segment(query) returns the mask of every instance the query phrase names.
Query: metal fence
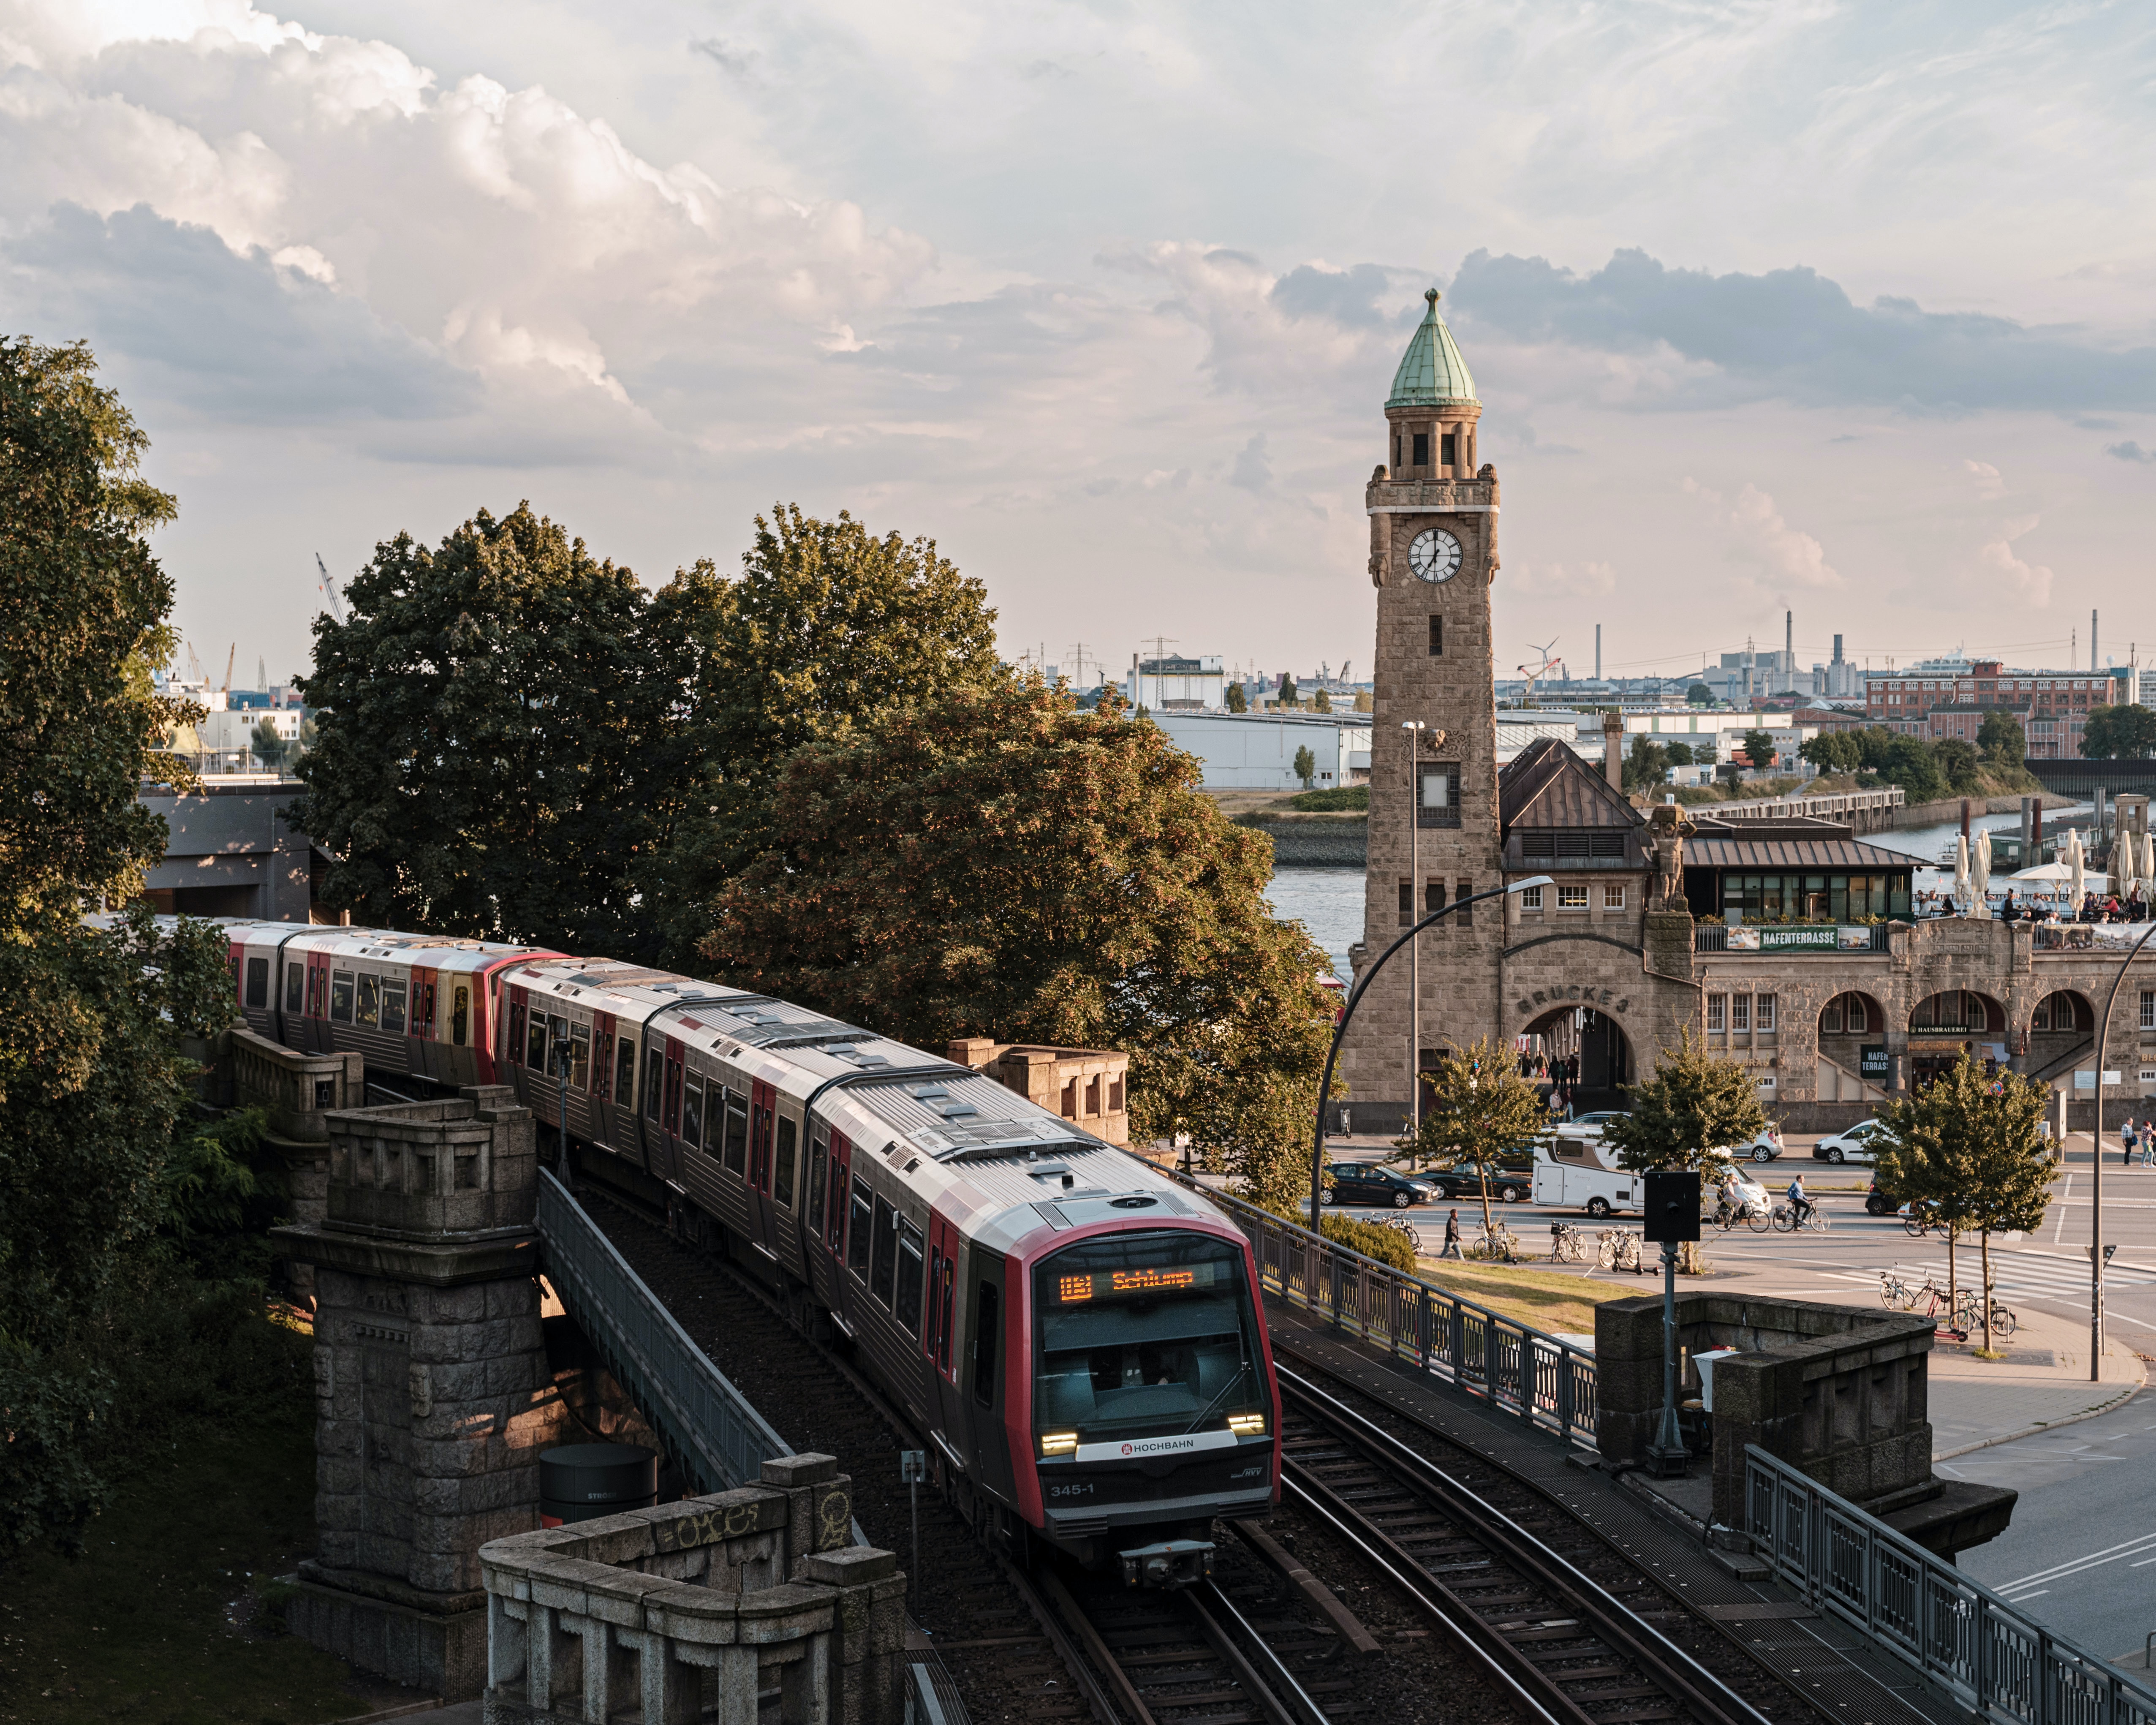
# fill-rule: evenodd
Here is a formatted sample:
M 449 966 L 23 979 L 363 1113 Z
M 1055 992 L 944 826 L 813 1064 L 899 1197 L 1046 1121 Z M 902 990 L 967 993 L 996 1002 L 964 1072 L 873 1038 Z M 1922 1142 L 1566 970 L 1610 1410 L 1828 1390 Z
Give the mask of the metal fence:
M 1780 1579 L 1801 1590 L 1814 1606 L 1845 1620 L 1979 1717 L 2030 1725 L 2148 1725 L 2156 1719 L 2156 1692 L 2040 1625 L 1998 1594 L 1774 1456 L 1747 1445 L 1747 1532 Z
M 1596 1368 L 1593 1354 L 1342 1245 L 1171 1168 L 1173 1177 L 1224 1210 L 1250 1239 L 1265 1290 L 1324 1319 L 1334 1327 L 1543 1427 L 1591 1447 L 1594 1442 Z
M 757 1481 L 762 1461 L 795 1453 L 690 1338 L 559 1181 L 542 1169 L 536 1224 L 543 1242 L 543 1271 L 567 1312 L 604 1357 L 609 1369 L 701 1491 L 716 1491 Z

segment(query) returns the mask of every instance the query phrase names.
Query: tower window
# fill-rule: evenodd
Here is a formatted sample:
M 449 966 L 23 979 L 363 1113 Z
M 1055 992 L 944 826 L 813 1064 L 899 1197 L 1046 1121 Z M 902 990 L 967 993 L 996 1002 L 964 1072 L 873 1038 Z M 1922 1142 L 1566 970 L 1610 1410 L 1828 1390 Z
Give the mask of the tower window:
M 1446 433 L 1441 437 L 1440 462 L 1444 465 L 1454 465 L 1456 459 L 1457 439 L 1455 434 Z
M 1412 927 L 1416 920 L 1414 900 L 1414 886 L 1412 881 L 1402 879 L 1398 884 L 1399 912 L 1399 926 L 1404 928 Z
M 1430 656 L 1443 656 L 1443 618 L 1438 615 L 1433 615 L 1429 618 L 1429 642 L 1428 649 Z
M 1412 434 L 1412 465 L 1417 467 L 1424 467 L 1430 465 L 1430 437 L 1427 432 L 1418 432 Z
M 1425 882 L 1423 914 L 1426 916 L 1444 910 L 1445 904 L 1445 889 L 1442 880 L 1430 880 Z
M 1472 896 L 1472 881 L 1458 880 L 1455 886 L 1455 921 L 1463 927 L 1472 927 L 1473 912 L 1471 904 L 1463 903 Z

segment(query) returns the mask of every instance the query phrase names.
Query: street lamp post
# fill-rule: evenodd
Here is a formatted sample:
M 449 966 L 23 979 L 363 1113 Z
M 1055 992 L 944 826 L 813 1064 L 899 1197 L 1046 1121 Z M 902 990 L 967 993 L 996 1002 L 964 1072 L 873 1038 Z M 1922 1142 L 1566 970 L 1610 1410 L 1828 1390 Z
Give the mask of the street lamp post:
M 1309 1206 L 1310 1224 L 1313 1232 L 1320 1229 L 1323 1174 L 1322 1149 L 1325 1140 L 1325 1111 L 1337 1054 L 1358 1006 L 1380 971 L 1403 947 L 1409 944 L 1424 928 L 1464 906 L 1553 884 L 1553 876 L 1536 875 L 1510 883 L 1506 886 L 1462 898 L 1421 918 L 1404 934 L 1399 937 L 1358 978 L 1344 1009 L 1328 1050 L 1317 1106 Z
M 2104 1280 L 2105 1255 L 2102 1246 L 2102 1140 L 2105 1057 L 2109 1025 L 2115 1004 L 2131 964 L 2156 932 L 2156 924 L 2152 924 L 2123 960 L 2108 994 L 2097 1032 L 2095 1050 L 2092 1159 L 2094 1173 L 2091 1254 L 2092 1267 L 2092 1346 L 2090 1381 L 2099 1382 L 2104 1342 Z
M 1421 746 L 1426 723 L 1419 720 L 1403 722 L 1401 728 L 1409 734 L 1410 778 L 1409 810 L 1410 864 L 1410 917 L 1419 917 L 1427 909 L 1419 869 L 1419 831 L 1423 790 L 1421 777 Z M 1419 1135 L 1419 942 L 1411 934 L 1409 952 L 1410 1017 L 1407 1065 L 1410 1101 L 1408 1135 L 1413 1139 Z

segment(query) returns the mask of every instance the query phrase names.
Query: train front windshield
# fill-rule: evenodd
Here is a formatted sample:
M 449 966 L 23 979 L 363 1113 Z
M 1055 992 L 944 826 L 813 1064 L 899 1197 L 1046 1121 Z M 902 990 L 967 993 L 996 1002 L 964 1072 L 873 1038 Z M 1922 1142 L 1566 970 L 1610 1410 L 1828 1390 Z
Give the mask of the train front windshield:
M 1034 1416 L 1039 1452 L 1043 1458 L 1114 1459 L 1134 1440 L 1195 1439 L 1191 1444 L 1148 1441 L 1133 1453 L 1214 1447 L 1265 1435 L 1270 1408 L 1244 1255 L 1232 1242 L 1193 1232 L 1122 1235 L 1082 1243 L 1046 1258 L 1034 1271 L 1036 1327 Z

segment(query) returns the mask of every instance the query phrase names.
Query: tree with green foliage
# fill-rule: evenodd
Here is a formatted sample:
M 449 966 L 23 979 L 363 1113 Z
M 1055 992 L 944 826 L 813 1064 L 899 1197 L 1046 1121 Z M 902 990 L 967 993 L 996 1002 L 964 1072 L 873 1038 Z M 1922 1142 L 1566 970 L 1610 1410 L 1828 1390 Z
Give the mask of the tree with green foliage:
M 1956 794 L 1970 795 L 1979 789 L 1979 773 L 1982 762 L 1976 747 L 1964 739 L 1951 737 L 1938 739 L 1931 744 L 1931 750 L 1938 771 L 1949 789 Z
M 1768 1124 L 1752 1076 L 1743 1066 L 1714 1054 L 1688 1029 L 1676 1050 L 1663 1048 L 1651 1077 L 1626 1088 L 1631 1110 L 1604 1123 L 1604 1140 L 1617 1151 L 1620 1165 L 1630 1171 L 1697 1169 L 1718 1173 L 1732 1147 L 1751 1142 Z
M 1976 745 L 1988 761 L 1997 766 L 2020 767 L 2027 759 L 2026 734 L 2019 721 L 2009 711 L 1999 709 L 1987 715 L 1979 726 Z
M 1956 1291 L 1953 1241 L 1962 1232 L 1979 1235 L 1983 1284 L 1981 1304 L 1986 1350 L 1991 1348 L 1991 1279 L 1988 1243 L 1993 1232 L 2034 1232 L 2043 1223 L 2054 1172 L 2042 1129 L 2051 1095 L 2047 1086 L 2006 1070 L 1990 1076 L 1965 1050 L 1958 1065 L 1918 1092 L 1879 1106 L 1875 1174 L 1881 1191 L 1895 1202 L 1923 1204 L 1949 1232 L 1949 1311 Z
M 2146 758 L 2156 752 L 2156 710 L 2131 703 L 2092 707 L 2088 713 L 2080 751 L 2085 758 Z
M 1307 745 L 1299 746 L 1292 761 L 1292 772 L 1306 790 L 1312 788 L 1316 773 L 1315 756 Z
M 1690 685 L 1686 696 L 1686 705 L 1697 706 L 1712 706 L 1717 700 L 1708 685 L 1703 681 L 1695 681 Z
M 1693 747 L 1689 743 L 1682 741 L 1673 741 L 1666 745 L 1665 748 L 1668 764 L 1676 767 L 1687 766 L 1694 763 Z
M 1763 771 L 1772 767 L 1776 752 L 1772 736 L 1763 730 L 1754 728 L 1746 731 L 1741 746 L 1749 766 L 1755 770 Z
M 1299 705 L 1296 684 L 1291 675 L 1284 673 L 1281 677 L 1278 691 L 1278 701 L 1282 706 L 1292 708 Z
M 1201 768 L 1155 726 L 1130 722 L 1112 698 L 1090 714 L 1033 678 L 953 689 L 796 749 L 778 776 L 765 849 L 719 896 L 716 926 L 702 947 L 710 973 L 726 983 L 775 993 L 932 1050 L 963 1036 L 1131 1050 L 1128 1104 L 1136 1138 L 1185 1137 L 1251 1200 L 1287 1214 L 1306 1188 L 1308 1134 L 1332 1015 L 1317 980 L 1330 966 L 1299 925 L 1276 920 L 1267 901 L 1271 847 L 1261 834 L 1231 824 L 1199 789 Z
M 1321 685 L 1317 691 L 1312 700 L 1312 710 L 1320 713 L 1330 713 L 1333 711 L 1329 691 Z
M 1536 1086 L 1519 1071 L 1517 1059 L 1492 1038 L 1485 1037 L 1462 1050 L 1445 1054 L 1425 1078 L 1424 1103 L 1419 1132 L 1396 1142 L 1394 1154 L 1430 1159 L 1446 1168 L 1472 1170 L 1478 1177 L 1486 1236 L 1495 1233 L 1489 1188 L 1491 1173 L 1502 1171 L 1502 1158 L 1530 1144 L 1546 1123 L 1544 1106 Z
M 272 721 L 265 718 L 258 723 L 251 734 L 250 745 L 252 752 L 268 772 L 275 772 L 290 747 L 289 742 L 280 735 Z
M 1240 680 L 1227 685 L 1224 692 L 1224 700 L 1226 711 L 1232 714 L 1245 714 L 1248 710 L 1248 700 L 1244 685 Z
M 162 941 L 143 907 L 109 935 L 84 926 L 84 912 L 136 901 L 166 840 L 164 824 L 136 800 L 143 781 L 192 783 L 160 747 L 186 710 L 154 695 L 150 670 L 170 656 L 172 585 L 147 545 L 150 532 L 175 516 L 175 501 L 140 479 L 147 439 L 114 392 L 99 384 L 89 349 L 0 339 L 0 588 L 10 598 L 9 629 L 0 637 L 0 712 L 11 742 L 11 793 L 0 804 L 0 1552 L 48 1535 L 74 1543 L 110 1487 L 107 1445 L 132 1416 L 107 1362 L 168 1308 L 141 1296 L 139 1279 L 174 1210 L 175 1143 L 195 1072 L 180 1043 L 229 1019 L 228 944 L 221 928 L 187 922 Z
M 1635 734 L 1622 769 L 1623 784 L 1626 790 L 1661 784 L 1671 760 L 1671 751 L 1645 733 Z
M 1823 773 L 1854 772 L 1863 764 L 1862 746 L 1856 737 L 1846 732 L 1822 731 L 1800 745 L 1799 757 L 1813 764 Z
M 317 743 L 298 769 L 307 787 L 286 818 L 334 858 L 321 896 L 363 923 L 590 952 L 633 953 L 637 946 L 630 864 L 651 833 L 639 778 L 662 694 L 642 626 L 649 603 L 631 571 L 596 558 L 562 526 L 526 505 L 499 519 L 483 509 L 429 550 L 404 531 L 378 544 L 369 564 L 346 588 L 349 620 L 317 618 L 316 666 L 301 687 L 320 714 Z

